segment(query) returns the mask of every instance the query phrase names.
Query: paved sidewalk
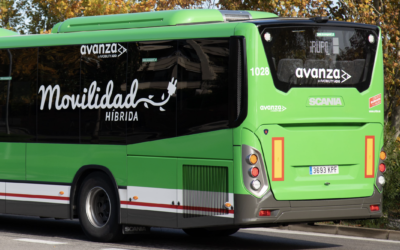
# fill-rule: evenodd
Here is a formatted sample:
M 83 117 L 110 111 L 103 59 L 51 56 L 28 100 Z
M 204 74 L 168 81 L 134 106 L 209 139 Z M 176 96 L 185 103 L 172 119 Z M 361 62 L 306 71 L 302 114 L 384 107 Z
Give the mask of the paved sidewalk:
M 400 231 L 393 230 L 379 229 L 364 228 L 354 227 L 350 227 L 339 225 L 319 225 L 297 224 L 293 224 L 295 225 L 283 226 L 277 228 L 283 230 L 288 230 L 309 232 L 330 234 L 362 237 L 379 239 L 400 241 Z

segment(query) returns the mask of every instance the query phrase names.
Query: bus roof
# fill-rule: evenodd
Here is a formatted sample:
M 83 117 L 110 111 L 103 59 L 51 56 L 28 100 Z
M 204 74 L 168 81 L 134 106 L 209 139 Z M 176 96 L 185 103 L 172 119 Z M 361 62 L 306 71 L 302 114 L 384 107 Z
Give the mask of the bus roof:
M 7 29 L 0 28 L 0 37 L 12 36 L 19 35 L 18 33 Z
M 138 28 L 184 25 L 207 23 L 211 23 L 248 20 L 255 19 L 275 18 L 278 16 L 272 13 L 255 11 L 235 11 L 211 9 L 187 9 L 185 10 L 181 10 L 161 11 L 125 14 L 98 16 L 72 18 L 57 24 L 52 28 L 52 33 L 63 33 L 89 31 Z

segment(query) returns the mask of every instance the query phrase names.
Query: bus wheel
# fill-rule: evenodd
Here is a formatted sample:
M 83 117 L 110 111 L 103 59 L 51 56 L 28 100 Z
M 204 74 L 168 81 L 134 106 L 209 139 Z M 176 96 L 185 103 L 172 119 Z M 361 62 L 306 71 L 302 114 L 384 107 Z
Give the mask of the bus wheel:
M 104 242 L 115 241 L 122 239 L 122 227 L 118 222 L 118 216 L 119 206 L 117 197 L 107 175 L 98 171 L 87 176 L 84 180 L 80 188 L 78 201 L 79 219 L 84 232 L 91 240 Z
M 184 232 L 190 236 L 195 237 L 226 237 L 236 233 L 239 229 L 240 228 L 224 229 L 220 230 L 203 228 L 193 228 L 189 229 L 183 229 Z

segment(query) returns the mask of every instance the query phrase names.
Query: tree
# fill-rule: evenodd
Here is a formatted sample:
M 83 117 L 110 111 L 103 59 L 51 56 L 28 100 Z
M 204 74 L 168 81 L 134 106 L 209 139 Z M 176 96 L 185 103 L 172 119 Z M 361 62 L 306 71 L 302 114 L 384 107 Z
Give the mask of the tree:
M 396 0 L 385 0 L 384 2 L 380 0 L 359 0 L 355 1 L 349 0 L 339 0 L 337 7 L 332 8 L 331 15 L 336 19 L 342 21 L 349 21 L 377 25 L 381 28 L 383 43 L 384 68 L 385 96 L 386 103 L 385 110 L 385 121 L 392 121 L 392 125 L 396 130 L 395 136 L 399 136 L 400 130 L 400 66 L 398 62 L 400 55 L 399 25 L 400 23 L 399 15 L 400 2 Z
M 202 7 L 203 0 L 143 0 L 139 1 L 133 0 L 17 0 L 18 3 L 28 22 L 22 24 L 18 31 L 25 33 L 35 34 L 44 33 L 49 33 L 52 27 L 59 22 L 75 17 L 90 16 L 128 13 L 145 12 L 159 10 L 183 9 L 187 8 Z M 215 6 L 215 0 L 206 0 L 211 2 L 209 4 L 210 7 Z
M 16 28 L 18 25 L 22 20 L 21 14 L 17 7 L 19 7 L 15 0 L 1 0 L 0 3 L 0 28 L 4 28 L 16 31 Z

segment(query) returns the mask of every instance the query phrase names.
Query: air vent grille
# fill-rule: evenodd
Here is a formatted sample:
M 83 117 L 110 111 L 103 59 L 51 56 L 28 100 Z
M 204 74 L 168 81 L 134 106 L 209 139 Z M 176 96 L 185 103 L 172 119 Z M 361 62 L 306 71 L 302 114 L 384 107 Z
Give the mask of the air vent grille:
M 204 216 L 212 216 L 226 214 L 230 211 L 223 206 L 228 200 L 228 167 L 210 166 L 183 165 L 183 218 L 190 218 Z

